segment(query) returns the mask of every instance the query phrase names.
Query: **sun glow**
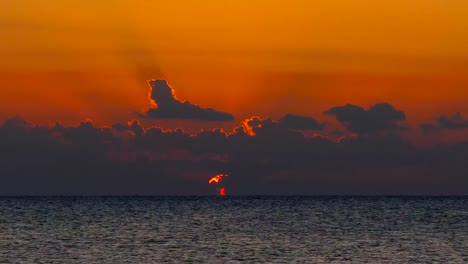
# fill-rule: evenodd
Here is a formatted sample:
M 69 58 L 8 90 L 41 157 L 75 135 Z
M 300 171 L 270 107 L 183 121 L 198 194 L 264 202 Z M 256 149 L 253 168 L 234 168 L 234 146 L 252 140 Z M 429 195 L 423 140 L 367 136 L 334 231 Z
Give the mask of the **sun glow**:
M 218 194 L 221 196 L 226 196 L 225 188 L 222 188 L 218 189 Z
M 208 181 L 209 184 L 214 184 L 212 183 L 219 184 L 220 182 L 223 178 L 228 176 L 228 174 L 217 174 Z M 226 196 L 226 191 L 225 187 L 224 187 L 217 189 L 218 193 L 218 195 L 222 196 Z
M 229 175 L 225 174 L 220 174 L 216 175 L 209 180 L 208 183 L 210 184 L 214 183 L 218 183 L 223 179 L 221 178 L 226 177 Z

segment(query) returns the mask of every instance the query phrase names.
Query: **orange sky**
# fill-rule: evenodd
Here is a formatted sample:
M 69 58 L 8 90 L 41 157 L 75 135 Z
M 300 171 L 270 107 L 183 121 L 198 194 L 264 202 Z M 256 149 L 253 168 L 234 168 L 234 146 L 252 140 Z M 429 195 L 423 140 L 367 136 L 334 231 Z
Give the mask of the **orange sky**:
M 332 106 L 351 103 L 367 106 L 380 101 L 387 101 L 406 112 L 410 123 L 426 121 L 439 114 L 460 111 L 468 117 L 468 2 L 460 0 L 374 0 L 286 1 L 220 1 L 142 1 L 107 0 L 103 1 L 48 1 L 17 0 L 0 2 L 0 119 L 19 114 L 34 122 L 45 123 L 57 120 L 69 125 L 90 116 L 98 123 L 107 125 L 132 119 L 134 112 L 148 108 L 146 79 L 165 78 L 175 88 L 178 97 L 203 106 L 231 112 L 240 119 L 254 115 L 278 117 L 285 113 L 312 115 L 320 120 L 327 118 L 320 114 Z

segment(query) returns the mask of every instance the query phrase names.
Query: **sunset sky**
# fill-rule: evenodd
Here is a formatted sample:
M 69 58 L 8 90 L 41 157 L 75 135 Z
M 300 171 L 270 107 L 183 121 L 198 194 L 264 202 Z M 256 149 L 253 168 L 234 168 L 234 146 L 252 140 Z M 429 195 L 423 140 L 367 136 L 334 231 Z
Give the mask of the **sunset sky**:
M 3 88 L 0 92 L 2 118 L 18 114 L 41 123 L 58 120 L 68 123 L 74 123 L 89 116 L 102 125 L 131 118 L 131 113 L 147 107 L 147 92 L 146 79 L 165 78 L 175 87 L 180 98 L 232 112 L 241 118 L 257 115 L 278 117 L 287 111 L 302 114 L 318 114 L 336 104 L 351 103 L 367 105 L 381 101 L 390 101 L 400 107 L 408 110 L 410 121 L 427 121 L 442 112 L 468 111 L 468 33 L 468 2 L 456 0 L 326 1 L 288 1 L 287 7 L 283 1 L 122 1 L 41 1 L 19 0 L 0 2 L 0 75 Z
M 282 126 L 281 118 L 288 114 L 311 118 L 319 123 L 326 123 L 319 135 L 337 140 L 338 136 L 354 136 L 363 132 L 373 134 L 376 130 L 402 128 L 396 133 L 412 144 L 429 148 L 439 143 L 458 143 L 468 139 L 468 1 L 458 0 L 337 0 L 321 1 L 311 0 L 197 1 L 191 0 L 153 1 L 133 0 L 76 1 L 16 0 L 0 2 L 0 121 L 4 122 L 18 115 L 32 124 L 51 127 L 57 122 L 66 127 L 78 126 L 84 120 L 91 119 L 95 127 L 110 127 L 118 123 L 125 124 L 130 120 L 139 119 L 144 129 L 154 126 L 170 129 L 180 128 L 193 135 L 203 129 L 221 128 L 228 132 L 242 125 L 242 121 L 257 115 L 262 121 L 270 118 Z M 369 110 L 364 119 L 374 123 L 372 107 L 379 103 L 390 103 L 392 113 L 404 112 L 405 117 L 371 124 L 375 131 L 357 121 L 340 119 L 341 110 L 331 109 L 350 104 Z M 166 80 L 175 92 L 176 99 L 153 93 L 163 103 L 169 100 L 167 108 L 157 110 L 148 81 L 153 79 Z M 205 108 L 231 115 L 233 119 L 212 121 L 205 119 Z M 171 111 L 187 111 L 179 107 L 200 111 L 196 118 L 181 118 Z M 317 135 L 317 131 L 301 131 L 306 136 Z M 179 102 L 188 100 L 190 105 L 182 106 Z

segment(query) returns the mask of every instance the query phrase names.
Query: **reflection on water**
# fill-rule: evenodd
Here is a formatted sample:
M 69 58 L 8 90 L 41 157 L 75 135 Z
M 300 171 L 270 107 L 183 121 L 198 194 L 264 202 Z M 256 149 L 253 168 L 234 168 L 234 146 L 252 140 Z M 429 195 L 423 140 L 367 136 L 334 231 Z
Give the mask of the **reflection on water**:
M 390 197 L 384 198 L 358 197 L 168 197 L 114 197 L 110 198 L 0 198 L 0 263 L 154 263 L 177 262 L 228 263 L 322 263 L 339 262 L 420 263 L 431 262 L 454 263 L 468 262 L 468 198 L 406 198 Z

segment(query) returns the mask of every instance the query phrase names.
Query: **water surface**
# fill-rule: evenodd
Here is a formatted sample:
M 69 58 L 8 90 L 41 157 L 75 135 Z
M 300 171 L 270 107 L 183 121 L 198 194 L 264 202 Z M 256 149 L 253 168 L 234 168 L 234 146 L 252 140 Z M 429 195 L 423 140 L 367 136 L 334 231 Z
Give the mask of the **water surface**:
M 458 263 L 468 262 L 468 197 L 241 197 L 34 197 L 0 198 L 0 263 L 176 263 L 185 262 L 208 263 L 325 263 L 336 262 L 373 263 L 425 263 L 429 262 Z

